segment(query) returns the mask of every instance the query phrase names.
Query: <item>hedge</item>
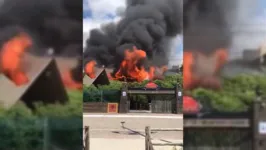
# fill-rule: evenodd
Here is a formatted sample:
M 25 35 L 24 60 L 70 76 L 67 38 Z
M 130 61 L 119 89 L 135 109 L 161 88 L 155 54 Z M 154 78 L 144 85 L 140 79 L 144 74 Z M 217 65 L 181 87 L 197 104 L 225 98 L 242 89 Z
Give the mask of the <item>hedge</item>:
M 7 110 L 3 109 L 0 110 L 0 149 L 7 150 L 34 150 L 41 149 L 52 150 L 56 148 L 64 149 L 65 150 L 82 149 L 82 96 L 82 92 L 74 91 L 69 91 L 70 100 L 67 104 L 63 105 L 57 104 L 52 104 L 45 106 L 42 104 L 36 104 L 37 108 L 35 112 L 34 112 L 29 109 L 24 105 L 20 103 L 11 108 Z
M 260 87 L 262 93 L 262 97 L 265 97 L 266 101 L 266 76 L 260 75 L 246 75 L 242 74 L 231 78 L 225 77 L 222 79 L 223 83 L 223 88 L 218 91 L 209 90 L 205 89 L 197 89 L 190 91 L 192 95 L 202 103 L 204 108 L 213 109 L 209 111 L 241 112 L 244 111 L 248 111 L 253 101 L 256 97 L 256 88 Z M 230 129 L 226 128 L 222 129 L 215 129 L 211 128 L 201 129 L 185 129 L 184 134 L 185 134 L 184 138 L 185 144 L 184 142 L 185 149 L 189 149 L 190 146 L 192 150 L 200 146 L 205 148 L 202 149 L 212 148 L 210 149 L 221 148 L 230 150 L 230 148 L 235 150 L 248 149 L 252 149 L 251 130 L 247 129 Z
M 96 102 L 100 101 L 117 102 L 120 100 L 120 91 L 122 86 L 122 82 L 118 81 L 110 81 L 112 82 L 108 85 L 103 85 L 96 88 L 94 85 L 92 85 L 88 87 L 85 84 L 84 93 L 83 91 L 84 97 L 84 102 Z M 176 87 L 177 84 L 181 86 L 182 86 L 182 84 L 183 78 L 181 74 L 174 74 L 176 75 L 172 75 L 166 76 L 164 80 L 155 80 L 154 83 L 155 83 L 159 86 L 165 88 L 172 88 Z M 128 83 L 128 86 L 137 88 L 139 87 L 143 88 L 149 81 L 145 80 L 147 81 L 139 82 L 134 82 Z M 143 101 L 147 101 L 147 97 L 142 95 L 138 95 L 134 97 L 139 97 L 136 99 Z

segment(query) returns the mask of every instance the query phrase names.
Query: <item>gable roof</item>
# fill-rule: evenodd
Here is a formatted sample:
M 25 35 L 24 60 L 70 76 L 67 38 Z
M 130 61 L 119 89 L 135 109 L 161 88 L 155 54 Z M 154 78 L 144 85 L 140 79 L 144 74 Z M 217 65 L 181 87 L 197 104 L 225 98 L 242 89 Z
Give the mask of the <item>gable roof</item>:
M 89 86 L 93 84 L 96 86 L 101 85 L 106 85 L 110 84 L 106 69 L 104 68 L 95 68 L 96 71 L 95 76 L 96 74 L 96 78 L 93 79 L 89 77 L 85 74 L 83 74 L 83 84 L 87 86 Z

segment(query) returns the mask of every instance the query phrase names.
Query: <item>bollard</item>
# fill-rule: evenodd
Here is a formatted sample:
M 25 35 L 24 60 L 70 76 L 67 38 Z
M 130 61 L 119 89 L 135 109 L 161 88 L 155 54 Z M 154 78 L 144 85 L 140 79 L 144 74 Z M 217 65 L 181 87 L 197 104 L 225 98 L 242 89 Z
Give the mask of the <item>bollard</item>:
M 150 133 L 150 127 L 148 126 L 146 127 L 145 128 L 145 150 L 150 150 L 149 145 L 150 147 L 150 136 L 149 131 Z

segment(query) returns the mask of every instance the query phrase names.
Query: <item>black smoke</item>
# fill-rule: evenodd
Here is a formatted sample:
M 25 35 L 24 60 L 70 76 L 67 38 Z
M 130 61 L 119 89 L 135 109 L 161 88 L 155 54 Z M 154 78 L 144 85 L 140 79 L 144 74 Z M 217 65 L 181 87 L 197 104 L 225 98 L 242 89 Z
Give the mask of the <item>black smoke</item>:
M 114 72 L 118 69 L 120 64 L 124 57 L 124 53 L 125 49 L 130 49 L 134 46 L 147 52 L 148 62 L 158 66 L 164 65 L 168 65 L 168 56 L 170 49 L 169 43 L 170 39 L 174 37 L 182 31 L 182 0 L 128 0 L 126 9 L 121 19 L 117 24 L 113 23 L 103 25 L 101 29 L 97 29 L 91 30 L 89 39 L 87 39 L 86 44 L 86 48 L 84 54 L 84 64 L 91 60 L 96 60 L 99 65 L 111 66 L 115 68 Z
M 228 14 L 232 12 L 232 6 L 236 6 L 236 0 L 184 0 L 184 10 L 183 14 L 184 28 L 183 34 L 184 50 L 197 51 L 203 51 L 207 53 L 211 52 L 220 48 L 227 48 L 230 46 L 232 39 L 232 35 L 230 29 L 230 19 L 228 19 L 234 15 L 232 14 L 229 16 Z
M 0 46 L 5 42 L 17 34 L 21 32 L 27 33 L 31 37 L 34 42 L 34 46 L 30 50 L 31 53 L 38 55 L 47 55 L 47 48 L 53 48 L 55 56 L 71 56 L 82 57 L 82 18 L 83 13 L 82 10 L 83 4 L 82 0 L 22 0 L 24 1 L 16 0 L 4 0 L 0 7 Z M 78 67 L 73 69 L 72 72 L 77 81 L 82 81 L 82 73 L 78 74 L 82 69 L 82 65 L 78 65 Z M 80 60 L 79 64 L 82 64 L 82 60 Z

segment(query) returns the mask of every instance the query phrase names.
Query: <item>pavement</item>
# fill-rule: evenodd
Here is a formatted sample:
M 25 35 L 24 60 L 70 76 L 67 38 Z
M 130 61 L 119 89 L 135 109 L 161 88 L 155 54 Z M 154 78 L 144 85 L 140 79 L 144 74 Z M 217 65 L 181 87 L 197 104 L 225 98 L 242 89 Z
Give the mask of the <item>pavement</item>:
M 163 131 L 151 132 L 151 136 L 154 143 L 177 143 L 183 142 L 183 115 L 163 114 L 141 114 L 137 113 L 123 114 L 89 114 L 83 113 L 83 126 L 90 126 L 90 150 L 145 150 L 145 126 L 150 126 L 152 130 L 152 128 L 174 128 L 180 131 Z M 169 147 L 165 146 L 155 146 L 155 150 L 173 150 L 173 146 Z M 181 149 L 181 147 L 177 147 L 177 150 Z

